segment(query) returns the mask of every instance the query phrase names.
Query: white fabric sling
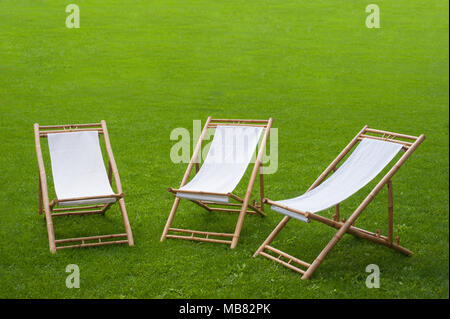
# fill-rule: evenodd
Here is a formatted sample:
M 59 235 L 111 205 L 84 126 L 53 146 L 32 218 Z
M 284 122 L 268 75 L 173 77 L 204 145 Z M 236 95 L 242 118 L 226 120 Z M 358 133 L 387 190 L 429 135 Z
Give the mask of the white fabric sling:
M 180 188 L 180 190 L 185 190 L 203 192 L 208 192 L 226 194 L 233 191 L 240 181 L 246 170 L 256 149 L 263 127 L 239 126 L 217 126 L 213 140 L 209 151 L 203 164 L 198 172 L 189 183 Z M 178 192 L 175 196 L 193 200 L 206 200 L 218 202 L 228 202 L 228 196 L 187 193 Z
M 401 144 L 365 138 L 360 143 L 344 163 L 325 181 L 315 188 L 298 197 L 276 202 L 291 208 L 305 212 L 315 213 L 329 208 L 341 202 L 359 190 L 367 184 L 383 170 L 402 148 Z M 308 218 L 301 215 L 276 206 L 271 206 L 271 209 L 278 212 L 308 223 Z
M 107 173 L 104 164 L 97 131 L 88 131 L 84 132 L 78 132 L 58 133 L 48 134 L 48 140 L 54 184 L 56 194 L 58 199 L 64 199 L 95 196 L 110 195 L 114 194 L 108 179 Z M 76 201 L 60 202 L 59 206 L 71 206 L 83 204 L 108 203 L 115 202 L 115 198 L 102 198 L 98 199 L 91 199 Z

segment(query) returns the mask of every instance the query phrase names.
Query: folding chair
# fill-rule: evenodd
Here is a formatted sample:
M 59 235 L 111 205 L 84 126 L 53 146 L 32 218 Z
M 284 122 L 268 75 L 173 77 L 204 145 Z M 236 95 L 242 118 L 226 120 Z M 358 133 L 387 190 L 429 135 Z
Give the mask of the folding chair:
M 236 247 L 244 220 L 245 214 L 259 214 L 264 217 L 264 206 L 263 202 L 264 194 L 262 159 L 273 119 L 262 120 L 213 119 L 208 117 L 181 183 L 178 189 L 169 188 L 169 192 L 174 193 L 175 199 L 171 211 L 161 237 L 161 242 L 166 238 L 175 238 L 206 242 L 230 244 L 232 249 Z M 222 233 L 170 228 L 181 198 L 190 201 L 211 212 L 231 212 L 240 213 L 234 233 Z M 260 136 L 265 128 L 265 130 L 247 188 L 244 199 L 232 193 L 244 174 L 257 147 Z M 202 147 L 202 142 L 208 129 L 215 129 L 215 134 L 209 151 L 201 168 L 199 170 L 198 157 Z M 251 193 L 259 170 L 260 178 L 260 203 L 250 203 Z M 196 174 L 187 185 L 187 182 L 194 164 L 196 168 Z
M 87 247 L 126 243 L 130 246 L 134 245 L 132 233 L 127 214 L 120 180 L 113 154 L 105 121 L 100 123 L 92 124 L 60 125 L 42 126 L 34 124 L 35 143 L 39 172 L 39 215 L 44 211 L 47 227 L 50 251 L 54 253 L 59 249 L 81 247 Z M 125 229 L 125 233 L 75 238 L 55 239 L 52 217 L 79 215 L 104 214 L 117 200 L 120 208 Z M 40 138 L 48 138 L 50 158 L 56 198 L 50 202 L 48 192 L 46 175 L 40 140 Z M 99 141 L 98 134 L 103 134 L 109 164 L 108 173 L 106 172 Z M 116 185 L 117 193 L 112 192 L 112 177 Z
M 265 202 L 271 205 L 271 209 L 282 214 L 286 215 L 262 244 L 255 253 L 253 257 L 260 255 L 277 262 L 290 269 L 302 274 L 302 279 L 309 279 L 330 251 L 342 237 L 346 233 L 389 247 L 406 255 L 411 255 L 411 251 L 399 245 L 399 236 L 393 241 L 393 198 L 392 177 L 421 143 L 426 138 L 423 134 L 418 137 L 373 129 L 365 126 L 353 139 L 311 186 L 306 193 L 296 198 L 280 201 L 272 201 L 265 198 Z M 314 261 L 310 264 L 269 245 L 291 218 L 306 222 L 314 220 L 338 229 L 337 233 L 333 237 Z M 388 189 L 388 237 L 381 235 L 381 229 L 374 233 L 354 226 L 356 220 L 363 211 L 385 185 Z M 373 179 L 389 164 L 399 151 L 405 152 L 361 203 L 348 219 L 340 219 L 339 203 L 358 191 Z M 315 213 L 335 206 L 335 213 L 332 220 Z M 338 163 L 347 155 L 354 146 L 356 147 L 343 164 L 337 167 Z M 327 176 L 332 172 L 334 172 L 328 179 Z

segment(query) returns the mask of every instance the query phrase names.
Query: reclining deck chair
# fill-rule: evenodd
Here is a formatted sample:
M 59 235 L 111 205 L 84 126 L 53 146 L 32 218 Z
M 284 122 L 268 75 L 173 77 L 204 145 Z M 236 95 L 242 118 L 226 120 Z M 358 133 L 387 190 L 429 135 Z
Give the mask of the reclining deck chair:
M 93 124 L 60 125 L 42 126 L 34 124 L 35 143 L 39 172 L 39 215 L 44 211 L 47 227 L 50 252 L 55 253 L 57 249 L 97 246 L 126 243 L 134 245 L 132 233 L 127 214 L 120 180 L 110 143 L 106 123 L 102 119 L 101 123 Z M 98 214 L 104 214 L 109 207 L 118 200 L 126 233 L 86 237 L 61 239 L 55 239 L 52 217 Z M 50 202 L 48 194 L 47 182 L 40 138 L 47 138 L 48 140 L 54 186 L 57 197 Z M 109 161 L 108 173 L 106 172 L 99 141 L 98 134 L 103 134 Z M 117 193 L 113 193 L 112 184 L 112 176 L 116 185 Z M 79 243 L 71 245 L 67 243 Z
M 169 192 L 173 192 L 175 199 L 171 211 L 161 237 L 162 242 L 165 238 L 174 238 L 198 241 L 230 244 L 232 248 L 236 248 L 244 219 L 245 214 L 259 214 L 264 217 L 264 208 L 263 201 L 264 195 L 263 182 L 262 159 L 273 119 L 265 120 L 249 120 L 215 119 L 208 117 L 182 181 L 178 189 L 169 188 Z M 228 212 L 240 213 L 234 233 L 222 233 L 171 228 L 172 222 L 180 201 L 182 198 L 190 201 L 209 211 Z M 246 193 L 243 199 L 232 193 L 244 174 L 256 149 L 261 135 L 264 129 L 265 130 L 248 185 Z M 215 128 L 215 134 L 209 151 L 202 166 L 198 168 L 199 155 L 206 132 L 211 128 Z M 260 203 L 250 203 L 250 197 L 258 170 L 260 175 Z M 188 184 L 187 182 L 194 164 L 196 165 L 196 174 Z M 168 232 L 188 234 L 190 235 L 170 234 Z M 230 206 L 235 208 L 225 208 L 216 206 Z M 231 198 L 236 202 L 230 202 Z
M 426 138 L 423 134 L 418 137 L 378 130 L 365 126 L 344 149 L 311 186 L 305 194 L 295 198 L 279 201 L 272 201 L 265 198 L 265 202 L 271 205 L 271 209 L 285 215 L 282 220 L 257 250 L 253 257 L 260 255 L 277 262 L 301 274 L 303 279 L 309 279 L 330 251 L 342 237 L 346 233 L 392 248 L 406 255 L 411 255 L 411 251 L 399 245 L 399 236 L 393 242 L 393 191 L 391 179 L 396 172 L 422 142 Z M 314 220 L 339 229 L 312 264 L 305 262 L 269 245 L 291 218 L 306 222 Z M 388 228 L 387 237 L 382 235 L 380 229 L 375 233 L 353 226 L 356 220 L 362 212 L 385 185 L 388 189 Z M 362 188 L 373 179 L 389 164 L 399 151 L 405 152 L 351 215 L 347 220 L 340 221 L 339 203 L 343 201 Z M 335 213 L 332 220 L 315 213 L 335 206 Z M 337 169 L 338 164 L 355 145 L 356 147 L 343 164 Z M 330 177 L 325 179 L 332 171 L 334 172 Z

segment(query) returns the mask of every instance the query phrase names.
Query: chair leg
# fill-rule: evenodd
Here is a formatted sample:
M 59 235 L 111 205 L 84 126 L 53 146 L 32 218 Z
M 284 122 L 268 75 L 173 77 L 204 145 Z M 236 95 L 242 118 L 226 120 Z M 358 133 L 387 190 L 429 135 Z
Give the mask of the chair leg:
M 176 197 L 174 200 L 174 202 L 170 213 L 163 231 L 160 241 L 163 241 L 166 237 L 168 233 L 170 227 L 175 215 L 177 209 L 179 205 L 180 199 L 181 198 Z
M 316 258 L 314 261 L 302 277 L 302 279 L 309 279 L 311 276 L 320 265 L 321 263 L 325 258 L 331 250 L 338 242 L 351 226 L 353 221 L 350 217 L 337 232 L 330 241 Z
M 50 209 L 48 205 L 45 205 L 44 209 L 46 222 L 47 229 L 48 233 L 49 247 L 51 253 L 56 253 L 56 247 L 54 229 Z
M 251 194 L 251 189 L 247 191 L 247 192 L 242 203 L 241 211 L 240 211 L 238 219 L 233 237 L 231 245 L 231 249 L 234 249 L 238 243 L 239 237 L 242 227 L 249 203 Z
M 273 240 L 284 227 L 290 219 L 290 217 L 289 216 L 285 216 L 275 228 L 253 255 L 254 258 L 258 256 L 260 253 L 260 252 L 264 250 L 266 246 L 270 244 Z
M 246 213 L 248 204 L 248 200 L 247 198 L 245 199 L 240 212 L 239 215 L 234 234 L 232 239 L 231 248 L 232 249 L 234 249 L 237 245 L 244 220 Z
M 127 214 L 127 213 L 124 200 L 125 199 L 121 198 L 119 200 L 119 205 L 121 212 L 124 225 L 127 236 L 127 238 L 129 246 L 134 246 L 134 242 L 131 228 Z
M 43 199 L 42 192 L 41 179 L 39 174 L 39 180 L 38 195 L 39 197 L 38 202 L 39 200 L 38 208 L 39 206 L 38 211 L 40 215 L 41 215 L 43 211 Z

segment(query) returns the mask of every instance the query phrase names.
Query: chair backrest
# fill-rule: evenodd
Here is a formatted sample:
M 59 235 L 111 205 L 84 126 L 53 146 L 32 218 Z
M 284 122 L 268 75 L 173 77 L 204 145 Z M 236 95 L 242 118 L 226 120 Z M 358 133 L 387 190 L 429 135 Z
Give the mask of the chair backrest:
M 242 126 L 217 126 L 211 146 L 203 164 L 199 171 L 190 182 L 181 188 L 182 190 L 205 191 L 220 193 L 225 193 L 232 192 L 239 182 L 244 174 L 254 154 L 263 129 L 262 127 Z
M 362 188 L 378 175 L 391 161 L 402 148 L 401 144 L 372 139 L 364 138 L 341 166 L 327 179 L 317 187 L 296 198 L 280 201 L 278 202 L 288 206 L 292 206 L 303 211 L 307 211 L 312 213 L 321 211 L 331 207 L 341 202 L 355 193 Z
M 104 164 L 97 131 L 86 131 L 84 132 L 54 133 L 48 135 L 48 140 L 55 191 L 58 199 L 62 199 L 91 196 L 112 195 L 113 191 L 110 184 Z

